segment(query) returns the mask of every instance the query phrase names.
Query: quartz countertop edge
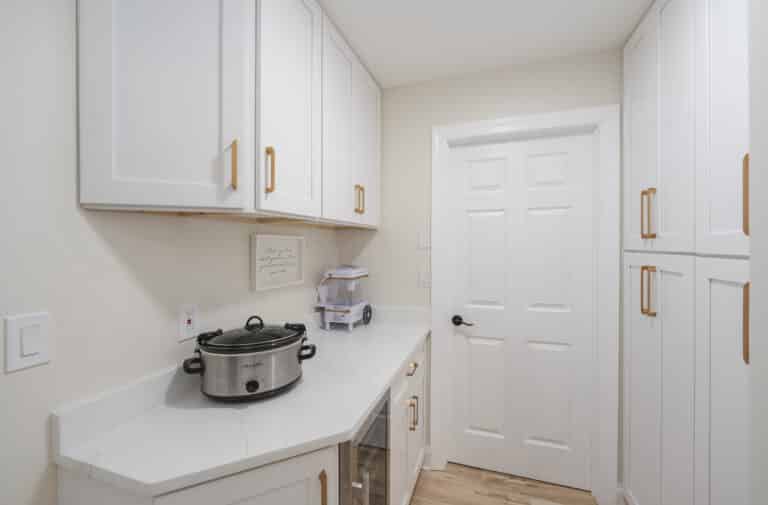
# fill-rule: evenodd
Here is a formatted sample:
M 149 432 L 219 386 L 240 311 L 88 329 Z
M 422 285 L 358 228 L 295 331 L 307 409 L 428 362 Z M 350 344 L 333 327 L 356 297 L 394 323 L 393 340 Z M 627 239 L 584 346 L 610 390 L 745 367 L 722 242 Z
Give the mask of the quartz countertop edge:
M 304 363 L 304 376 L 296 388 L 269 401 L 241 404 L 223 404 L 204 398 L 199 391 L 199 377 L 187 376 L 174 367 L 152 375 L 127 387 L 103 394 L 92 400 L 77 402 L 54 413 L 54 441 L 57 464 L 68 471 L 111 485 L 139 496 L 158 496 L 350 441 L 395 380 L 398 372 L 429 335 L 429 311 L 407 309 L 389 311 L 369 326 L 347 332 L 343 330 L 325 331 L 313 327 L 309 339 L 318 345 L 318 357 Z M 198 448 L 195 438 L 198 433 L 204 434 Z

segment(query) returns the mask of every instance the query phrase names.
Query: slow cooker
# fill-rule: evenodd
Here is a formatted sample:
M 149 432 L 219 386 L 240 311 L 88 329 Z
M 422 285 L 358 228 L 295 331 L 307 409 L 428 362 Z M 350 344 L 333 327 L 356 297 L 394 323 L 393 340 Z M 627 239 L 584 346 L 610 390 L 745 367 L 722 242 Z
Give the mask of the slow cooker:
M 287 391 L 299 381 L 302 375 L 302 362 L 316 356 L 316 346 L 307 344 L 306 326 L 302 324 L 266 325 L 259 316 L 251 316 L 244 327 L 228 331 L 218 330 L 201 334 L 197 338 L 196 356 L 184 361 L 183 368 L 186 373 L 201 376 L 201 391 L 207 396 L 217 400 L 240 401 L 263 399 Z

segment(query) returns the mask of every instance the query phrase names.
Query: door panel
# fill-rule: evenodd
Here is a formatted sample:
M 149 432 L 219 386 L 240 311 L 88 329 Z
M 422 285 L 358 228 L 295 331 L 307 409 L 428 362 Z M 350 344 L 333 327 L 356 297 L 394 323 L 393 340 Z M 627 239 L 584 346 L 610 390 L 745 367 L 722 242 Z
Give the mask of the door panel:
M 696 458 L 698 462 L 696 477 L 696 505 L 750 505 L 750 427 L 751 408 L 749 367 L 744 358 L 745 316 L 745 287 L 750 280 L 748 260 L 698 258 L 696 262 L 697 274 L 697 435 Z
M 259 24 L 260 30 L 260 96 L 265 98 L 260 102 L 260 128 L 261 146 L 257 172 L 260 182 L 259 201 L 262 209 L 319 217 L 321 212 L 322 118 L 321 114 L 322 84 L 322 12 L 314 0 L 261 0 Z M 271 171 L 272 160 L 267 154 L 267 146 L 274 149 L 275 176 L 273 181 Z M 271 185 L 275 191 L 266 192 Z
M 694 429 L 694 348 L 694 261 L 693 257 L 638 254 L 625 254 L 625 399 L 625 453 L 626 487 L 637 505 L 693 505 Z M 642 306 L 653 312 L 655 316 L 641 313 Z M 654 267 L 655 272 L 643 272 L 643 267 Z
M 457 279 L 463 279 L 457 309 L 474 326 L 457 329 L 454 338 L 457 401 L 455 414 L 457 446 L 453 460 L 466 464 L 582 488 L 590 488 L 589 459 L 589 424 L 592 358 L 594 349 L 593 306 L 593 137 L 575 136 L 478 147 L 457 148 L 451 175 L 456 197 L 456 233 L 462 259 L 457 262 Z
M 749 87 L 749 0 L 712 0 L 701 3 L 700 14 L 701 22 L 707 29 L 698 50 L 699 82 L 697 93 L 699 124 L 699 164 L 697 176 L 697 253 L 749 255 L 749 239 L 743 227 L 743 189 L 742 170 L 744 157 L 749 151 L 750 136 Z
M 250 23 L 248 2 L 243 0 L 171 0 L 159 3 L 149 0 L 123 1 L 82 0 L 78 9 L 81 203 L 88 205 L 237 209 L 245 205 L 244 183 L 233 176 L 234 141 L 238 140 L 239 158 L 245 159 L 247 110 L 246 93 Z

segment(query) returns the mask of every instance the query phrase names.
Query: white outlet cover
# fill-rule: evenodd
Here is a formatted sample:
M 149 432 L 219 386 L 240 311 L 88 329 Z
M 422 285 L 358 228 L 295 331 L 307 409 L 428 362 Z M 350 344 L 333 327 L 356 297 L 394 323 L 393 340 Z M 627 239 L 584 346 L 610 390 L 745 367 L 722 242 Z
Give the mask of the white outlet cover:
M 185 342 L 195 338 L 199 333 L 198 329 L 200 326 L 198 306 L 192 305 L 185 305 L 180 308 L 179 315 L 179 332 L 178 336 L 179 342 Z
M 5 371 L 8 373 L 49 363 L 52 355 L 52 346 L 50 332 L 51 323 L 49 313 L 37 313 L 5 317 Z

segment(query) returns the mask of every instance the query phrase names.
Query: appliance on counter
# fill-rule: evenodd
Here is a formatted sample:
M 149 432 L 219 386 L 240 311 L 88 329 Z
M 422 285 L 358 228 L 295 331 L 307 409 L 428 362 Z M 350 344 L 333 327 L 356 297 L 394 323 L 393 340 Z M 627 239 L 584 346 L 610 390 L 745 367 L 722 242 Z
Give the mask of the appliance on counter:
M 226 331 L 218 330 L 201 334 L 197 338 L 197 356 L 184 361 L 183 368 L 186 373 L 201 375 L 201 390 L 207 396 L 217 400 L 242 401 L 262 399 L 285 392 L 298 382 L 302 375 L 302 362 L 316 356 L 316 345 L 307 345 L 306 326 L 302 324 L 286 324 L 282 326 L 265 326 L 260 316 L 252 316 L 247 321 L 244 328 Z
M 317 289 L 318 297 L 317 309 L 322 313 L 322 327 L 327 330 L 333 325 L 345 325 L 350 332 L 360 321 L 367 326 L 371 321 L 373 313 L 371 305 L 357 295 L 356 291 L 360 280 L 369 277 L 368 269 L 347 265 L 326 271 Z
M 389 432 L 389 390 L 364 423 L 352 441 L 340 444 L 340 505 L 389 505 L 389 453 L 390 449 Z

